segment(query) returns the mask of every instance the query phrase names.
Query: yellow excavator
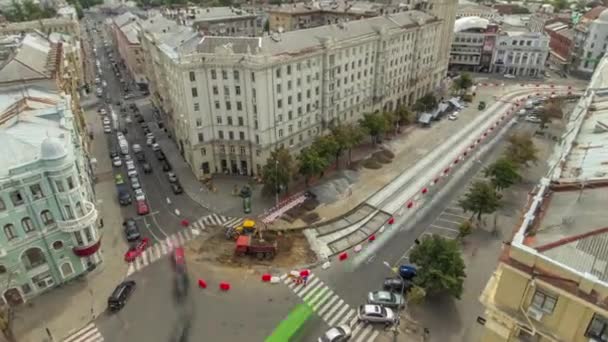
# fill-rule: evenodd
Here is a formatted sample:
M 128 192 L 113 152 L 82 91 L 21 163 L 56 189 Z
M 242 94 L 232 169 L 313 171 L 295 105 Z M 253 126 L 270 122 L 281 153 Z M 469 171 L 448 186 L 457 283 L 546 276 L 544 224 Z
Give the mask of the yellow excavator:
M 226 227 L 225 235 L 227 239 L 232 240 L 236 240 L 239 236 L 244 235 L 255 235 L 257 232 L 256 221 L 249 219 L 243 221 L 242 225 L 234 227 Z

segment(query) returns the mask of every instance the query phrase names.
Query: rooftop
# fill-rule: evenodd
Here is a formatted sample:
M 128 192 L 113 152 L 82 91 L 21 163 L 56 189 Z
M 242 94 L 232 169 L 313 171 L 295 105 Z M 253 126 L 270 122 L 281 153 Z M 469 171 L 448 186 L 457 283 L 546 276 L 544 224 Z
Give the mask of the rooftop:
M 270 7 L 269 13 L 278 13 L 303 14 L 323 12 L 336 13 L 368 14 L 373 15 L 379 14 L 380 10 L 387 6 L 377 3 L 362 1 L 333 0 L 331 1 L 325 0 L 323 1 L 299 2 L 291 4 L 283 4 Z
M 210 7 L 204 8 L 191 6 L 187 8 L 175 9 L 166 9 L 162 11 L 163 15 L 173 19 L 181 19 L 190 22 L 221 21 L 240 18 L 249 18 L 256 15 L 242 9 L 230 7 Z
M 466 31 L 472 29 L 476 29 L 485 30 L 490 23 L 488 19 L 481 18 L 476 16 L 470 17 L 463 17 L 456 20 L 454 26 L 454 32 L 461 32 Z
M 0 65 L 0 83 L 7 83 L 39 79 L 45 79 L 52 78 L 59 67 L 59 59 L 57 55 L 57 45 L 52 43 L 48 40 L 40 35 L 36 34 L 27 34 L 21 41 L 20 45 L 15 49 L 12 55 Z
M 60 95 L 35 88 L 29 88 L 19 91 L 0 93 L 0 141 L 2 141 L 4 153 L 0 157 L 0 179 L 7 177 L 11 169 L 31 163 L 41 159 L 48 159 L 58 156 L 57 144 L 60 143 L 66 152 L 71 149 L 71 131 L 66 126 L 63 108 L 67 107 L 66 102 Z M 53 156 L 48 154 L 53 151 Z
M 116 26 L 120 28 L 132 22 L 134 22 L 138 20 L 137 16 L 130 12 L 126 12 L 113 18 L 113 21 Z
M 307 29 L 292 31 L 276 35 L 257 38 L 205 37 L 201 39 L 195 50 L 200 53 L 212 53 L 222 48 L 235 54 L 262 54 L 274 56 L 287 55 L 295 55 L 322 49 L 325 42 L 330 41 L 347 41 L 370 35 L 375 35 L 382 27 L 391 30 L 399 30 L 405 27 L 422 25 L 436 20 L 434 16 L 418 11 L 409 11 L 385 16 L 374 17 L 366 19 L 337 24 L 328 25 Z

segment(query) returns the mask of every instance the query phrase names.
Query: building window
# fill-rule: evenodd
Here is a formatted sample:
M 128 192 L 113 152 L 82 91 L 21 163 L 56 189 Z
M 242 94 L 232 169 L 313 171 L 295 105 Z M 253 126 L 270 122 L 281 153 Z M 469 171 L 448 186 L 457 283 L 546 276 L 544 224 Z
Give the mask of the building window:
M 245 133 L 241 131 L 240 133 L 239 131 L 239 136 L 240 140 L 245 140 Z
M 276 91 L 277 93 L 281 93 L 281 84 L 277 84 L 276 87 Z
M 197 127 L 201 127 L 202 125 L 202 119 L 198 118 L 196 120 L 196 125 Z
M 233 125 L 233 121 L 231 116 L 229 116 L 228 115 L 227 120 L 228 125 Z
M 10 196 L 11 200 L 14 206 L 22 205 L 24 202 L 24 200 L 20 192 L 20 191 L 17 190 L 12 192 L 11 191 Z
M 34 199 L 39 199 L 44 197 L 44 195 L 41 187 L 40 184 L 35 184 L 30 186 L 30 190 Z
M 218 79 L 217 78 L 216 70 L 214 69 L 212 69 L 211 72 L 211 78 L 214 80 Z
M 594 314 L 594 315 L 586 331 L 585 336 L 592 338 L 600 342 L 608 342 L 608 319 L 598 314 Z
M 194 111 L 199 111 L 200 109 L 200 104 L 198 103 L 194 103 L 193 107 Z
M 238 101 L 237 100 L 236 105 L 238 111 L 242 111 L 242 102 Z
M 231 110 L 231 103 L 228 101 L 226 101 L 226 110 Z
M 229 131 L 228 134 L 229 134 L 229 138 L 230 140 L 234 140 L 234 133 L 231 131 Z
M 52 245 L 53 249 L 58 250 L 62 249 L 63 247 L 64 246 L 62 241 L 60 240 L 54 241 Z
M 219 93 L 218 87 L 217 86 L 213 86 L 212 89 L 213 96 L 214 95 L 218 95 Z
M 241 95 L 241 90 L 240 86 L 235 86 L 235 94 L 237 95 Z
M 201 148 L 200 153 L 201 151 L 201 156 L 206 156 L 206 150 L 205 148 Z
M 9 241 L 14 239 L 18 237 L 17 236 L 13 224 L 6 224 L 3 229 L 4 229 L 4 233 L 6 237 Z
M 275 72 L 276 73 L 276 77 L 279 78 L 281 78 L 281 69 L 279 68 L 277 68 Z
M 219 129 L 218 134 L 219 139 L 224 139 L 224 134 L 222 130 L 220 130 Z
M 203 133 L 198 133 L 198 142 L 200 143 L 204 142 L 204 137 Z
M 243 117 L 240 117 L 239 115 L 238 120 L 238 124 L 239 126 L 243 126 L 244 125 L 244 121 Z
M 238 70 L 234 70 L 233 72 L 233 76 L 235 81 L 239 81 L 239 72 Z
M 71 264 L 69 263 L 65 263 L 61 265 L 61 270 L 64 278 L 66 278 L 71 275 L 73 274 L 73 269 Z
M 74 235 L 78 246 L 79 245 L 80 246 L 84 244 L 83 239 L 82 241 L 82 236 L 80 232 L 81 231 L 77 231 L 73 233 L 75 234 Z
M 4 265 L 0 265 L 0 274 L 5 274 L 7 271 L 6 267 Z
M 230 95 L 230 91 L 228 86 L 224 86 L 224 94 L 225 96 L 229 96 Z
M 191 71 L 189 73 L 189 78 L 191 82 L 194 82 L 196 80 L 195 76 L 195 72 Z
M 26 270 L 30 270 L 42 265 L 46 263 L 46 259 L 41 249 L 33 247 L 25 251 L 21 258 Z
M 255 73 L 253 72 L 251 72 L 251 81 L 254 82 L 255 82 Z
M 199 97 L 198 96 L 198 92 L 196 87 L 192 87 L 191 90 L 191 94 L 193 98 Z
M 215 101 L 215 109 L 220 109 L 220 102 L 219 101 Z
M 69 190 L 71 190 L 75 188 L 75 186 L 73 178 L 71 176 L 67 178 L 67 182 Z
M 277 101 L 277 106 L 278 108 L 282 108 L 282 100 L 280 99 L 278 100 Z
M 70 205 L 66 205 L 64 206 L 65 210 L 66 218 L 71 220 L 74 219 L 74 214 L 72 209 Z
M 85 215 L 85 213 L 82 205 L 81 202 L 77 202 L 75 206 L 76 208 L 76 212 L 79 218 Z
M 532 305 L 536 308 L 542 311 L 550 314 L 554 311 L 557 299 L 557 297 L 548 294 L 540 290 L 536 290 L 533 297 L 532 301 Z
M 240 147 L 240 153 L 241 155 L 245 155 L 246 153 L 246 148 L 244 147 Z
M 93 240 L 92 234 L 90 228 L 88 227 L 84 229 L 85 236 L 88 242 L 92 242 Z
M 42 221 L 45 226 L 51 225 L 54 224 L 54 219 L 50 211 L 48 210 L 43 210 L 40 215 Z
M 280 138 L 283 137 L 283 129 L 279 129 L 278 133 L 278 137 Z
M 260 142 L 259 136 L 257 135 L 255 135 L 255 138 L 256 144 L 259 144 Z
M 217 116 L 216 119 L 217 124 L 220 124 L 221 126 L 222 122 L 222 118 L 221 116 Z
M 21 220 L 22 227 L 26 234 L 34 231 L 35 229 L 34 225 L 31 219 L 32 218 L 26 217 Z
M 287 75 L 291 75 L 291 65 L 288 65 L 287 68 Z
M 258 120 L 254 120 L 254 129 L 256 129 L 257 131 L 258 127 Z
M 0 199 L 0 211 L 2 211 L 6 210 L 6 206 L 4 201 L 2 200 L 4 199 Z

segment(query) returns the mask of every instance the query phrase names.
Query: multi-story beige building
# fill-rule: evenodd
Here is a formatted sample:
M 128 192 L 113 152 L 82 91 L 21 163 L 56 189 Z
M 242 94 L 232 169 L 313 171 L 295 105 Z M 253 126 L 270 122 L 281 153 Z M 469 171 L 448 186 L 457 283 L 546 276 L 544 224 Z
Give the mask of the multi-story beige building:
M 608 151 L 606 136 L 608 132 L 608 60 L 605 56 L 600 62 L 586 91 L 570 116 L 563 134 L 553 156 L 549 160 L 550 170 L 530 195 L 526 208 L 512 240 L 506 244 L 497 269 L 487 284 L 480 298 L 485 307 L 485 329 L 481 341 L 530 341 L 599 342 L 608 341 L 608 231 L 607 196 L 608 166 L 605 162 Z
M 263 28 L 258 15 L 250 12 L 243 9 L 231 7 L 208 7 L 206 8 L 191 6 L 186 8 L 174 9 L 166 9 L 162 11 L 163 15 L 181 25 L 190 26 L 208 36 L 240 36 L 253 37 L 261 35 Z
M 444 59 L 439 55 L 443 21 L 432 15 L 417 11 L 409 11 L 396 14 L 255 38 L 202 36 L 179 27 L 176 33 L 151 33 L 144 27 L 141 34 L 148 75 L 155 100 L 165 112 L 168 126 L 182 153 L 196 175 L 202 177 L 209 173 L 258 174 L 271 151 L 282 145 L 296 153 L 333 125 L 343 122 L 356 122 L 364 113 L 379 110 L 392 110 L 401 105 L 409 105 L 425 94 L 440 88 L 447 66 L 447 53 Z
M 272 6 L 267 10 L 270 30 L 276 32 L 283 32 L 304 29 L 350 21 L 373 17 L 386 14 L 393 14 L 411 9 L 410 6 L 389 5 L 385 4 L 362 1 L 350 1 L 338 0 L 336 1 L 321 1 L 299 2 Z
M 143 55 L 140 42 L 139 43 L 140 18 L 130 12 L 126 12 L 113 18 L 111 22 L 111 31 L 114 44 L 122 61 L 125 65 L 132 79 L 139 84 L 145 83 L 143 67 Z
M 37 31 L 39 31 L 45 34 L 49 34 L 54 32 L 67 34 L 78 39 L 78 41 L 81 37 L 78 20 L 71 17 L 58 17 L 56 18 L 50 18 L 24 22 L 4 23 L 0 24 L 0 36 L 7 35 L 15 35 Z

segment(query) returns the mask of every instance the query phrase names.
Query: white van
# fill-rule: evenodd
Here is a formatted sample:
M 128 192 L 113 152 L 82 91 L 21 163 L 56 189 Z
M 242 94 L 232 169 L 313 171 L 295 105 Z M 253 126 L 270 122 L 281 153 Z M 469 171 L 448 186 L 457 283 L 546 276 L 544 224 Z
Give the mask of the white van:
M 127 139 L 120 139 L 119 142 L 120 149 L 122 154 L 125 155 L 127 155 L 129 152 L 129 146 L 127 141 L 125 140 Z

